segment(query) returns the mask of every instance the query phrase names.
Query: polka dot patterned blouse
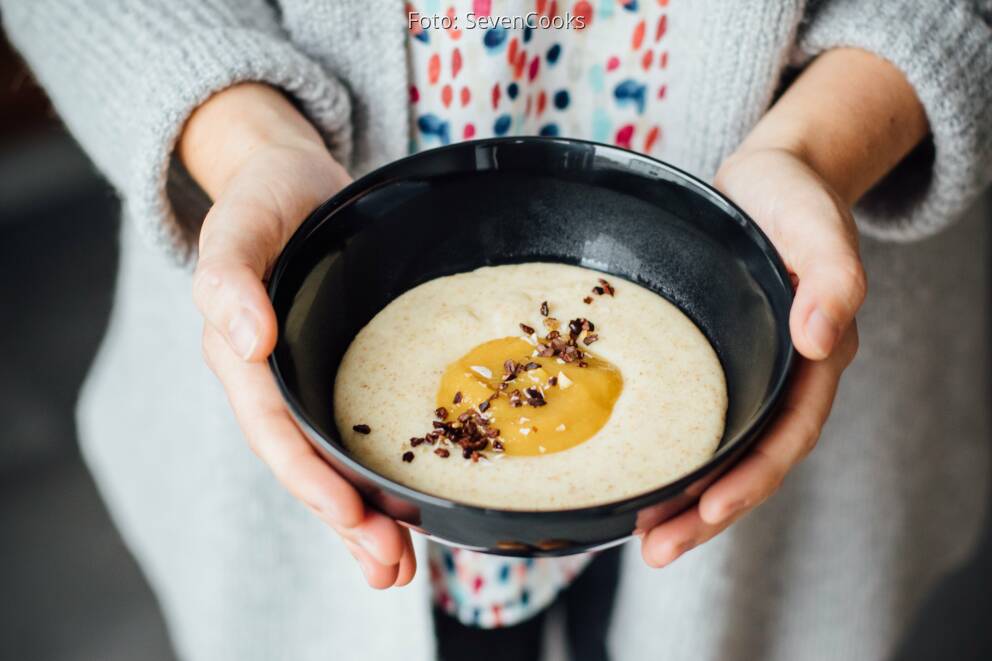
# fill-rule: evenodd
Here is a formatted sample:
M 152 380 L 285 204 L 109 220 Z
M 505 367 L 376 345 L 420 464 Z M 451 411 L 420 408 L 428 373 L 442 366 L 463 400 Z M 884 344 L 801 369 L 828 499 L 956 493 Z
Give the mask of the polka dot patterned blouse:
M 569 136 L 610 143 L 657 156 L 664 138 L 662 123 L 669 60 L 666 42 L 668 0 L 517 0 L 512 2 L 495 0 L 412 0 L 408 4 L 411 122 L 411 152 L 474 138 L 511 135 Z
M 411 152 L 475 138 L 514 135 L 568 136 L 609 143 L 657 156 L 664 141 L 662 122 L 669 63 L 666 41 L 668 0 L 411 0 L 408 4 L 411 123 Z M 467 625 L 489 628 L 514 625 L 545 608 L 589 562 L 589 555 L 537 560 L 493 557 L 430 544 L 429 563 L 435 604 Z

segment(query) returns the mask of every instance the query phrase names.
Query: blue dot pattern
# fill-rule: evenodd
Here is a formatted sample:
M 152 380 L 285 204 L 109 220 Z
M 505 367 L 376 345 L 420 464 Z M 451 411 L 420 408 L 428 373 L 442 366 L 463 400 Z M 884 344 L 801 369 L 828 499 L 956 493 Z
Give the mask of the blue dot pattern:
M 498 116 L 494 123 L 493 131 L 496 136 L 501 136 L 506 135 L 510 128 L 512 123 L 511 115 L 507 114 Z
M 508 34 L 507 30 L 500 26 L 489 28 L 485 33 L 483 39 L 484 46 L 492 53 L 498 52 L 506 43 Z

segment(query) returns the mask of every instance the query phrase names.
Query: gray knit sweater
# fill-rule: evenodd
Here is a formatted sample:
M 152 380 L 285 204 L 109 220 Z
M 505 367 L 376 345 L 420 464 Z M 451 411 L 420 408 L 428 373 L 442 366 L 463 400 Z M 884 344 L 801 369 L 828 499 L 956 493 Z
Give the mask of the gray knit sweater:
M 933 138 L 866 197 L 858 217 L 869 236 L 862 247 L 873 290 L 861 317 L 862 355 L 848 373 L 821 445 L 768 503 L 728 532 L 663 571 L 647 570 L 630 544 L 610 643 L 619 659 L 879 659 L 887 654 L 926 587 L 968 553 L 980 521 L 989 483 L 987 350 L 988 224 L 977 198 L 992 176 L 992 37 L 989 0 L 848 0 L 671 1 L 669 11 L 672 78 L 666 103 L 667 160 L 707 178 L 769 107 L 785 71 L 834 46 L 857 46 L 886 57 L 906 74 L 926 108 Z M 84 452 L 119 526 L 157 591 L 181 656 L 203 661 L 293 659 L 427 659 L 432 654 L 424 574 L 408 589 L 377 594 L 365 588 L 342 546 L 279 487 L 245 448 L 221 390 L 199 359 L 199 318 L 189 298 L 189 272 L 175 264 L 188 259 L 207 200 L 174 161 L 173 149 L 186 117 L 211 94 L 238 81 L 263 81 L 287 91 L 322 133 L 329 148 L 357 174 L 405 154 L 409 140 L 405 15 L 402 0 L 101 0 L 0 0 L 6 29 L 48 92 L 69 128 L 122 195 L 126 215 L 117 301 L 111 328 L 82 397 L 79 420 Z M 899 247 L 870 237 L 910 239 L 932 235 L 961 217 L 963 221 L 928 241 Z

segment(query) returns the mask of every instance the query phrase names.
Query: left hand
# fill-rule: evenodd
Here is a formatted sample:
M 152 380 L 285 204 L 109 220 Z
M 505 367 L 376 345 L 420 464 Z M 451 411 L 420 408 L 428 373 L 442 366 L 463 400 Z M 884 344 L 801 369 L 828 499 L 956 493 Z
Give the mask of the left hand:
M 665 566 L 689 550 L 709 540 L 769 498 L 779 488 L 788 472 L 812 451 L 829 414 L 841 375 L 856 353 L 858 341 L 854 318 L 866 295 L 866 281 L 858 251 L 857 232 L 847 205 L 809 165 L 788 150 L 767 148 L 739 152 L 726 160 L 716 178 L 716 186 L 753 217 L 777 248 L 797 286 L 790 318 L 791 337 L 801 356 L 782 407 L 764 435 L 742 461 L 705 490 L 696 506 L 644 533 L 641 550 L 646 562 L 653 567 Z

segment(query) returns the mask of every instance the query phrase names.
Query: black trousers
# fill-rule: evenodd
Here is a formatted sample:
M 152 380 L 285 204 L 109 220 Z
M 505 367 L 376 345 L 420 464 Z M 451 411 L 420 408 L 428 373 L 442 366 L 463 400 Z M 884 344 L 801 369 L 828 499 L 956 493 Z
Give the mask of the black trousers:
M 562 605 L 566 620 L 566 634 L 571 661 L 608 661 L 606 639 L 614 602 L 620 566 L 620 547 L 615 547 L 598 554 L 578 577 L 557 598 L 552 606 L 533 617 L 512 627 L 493 629 L 483 629 L 465 626 L 439 609 L 434 608 L 434 628 L 438 646 L 439 661 L 537 661 L 541 650 L 548 610 L 558 604 Z

